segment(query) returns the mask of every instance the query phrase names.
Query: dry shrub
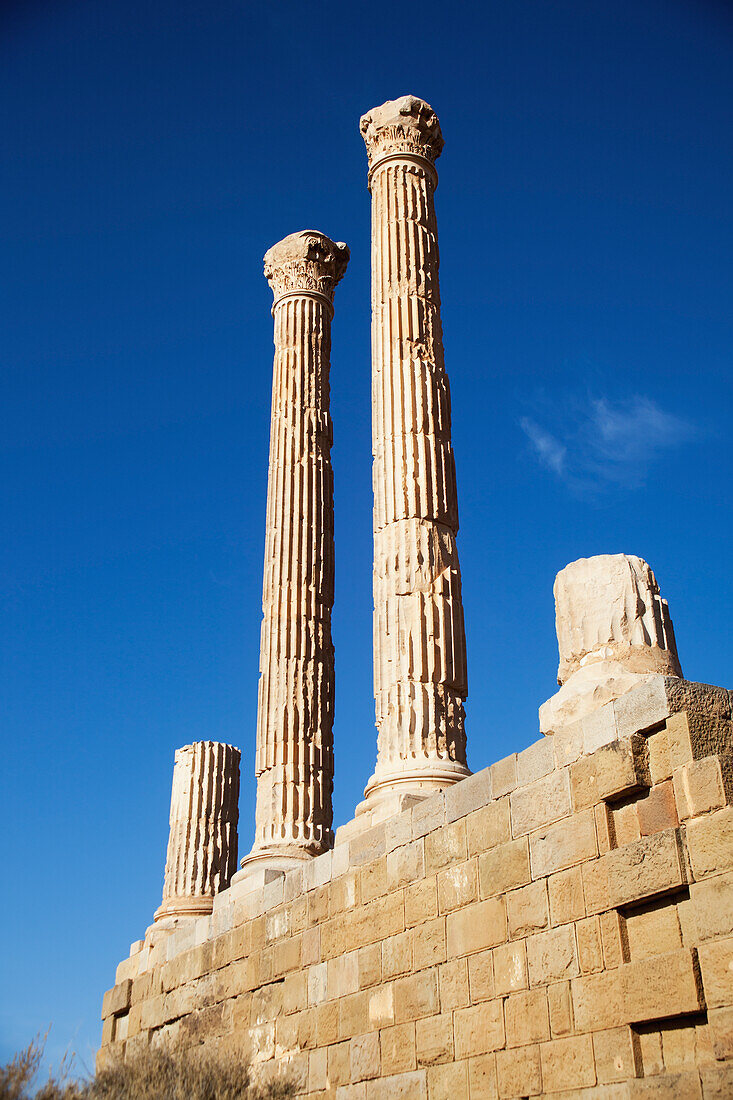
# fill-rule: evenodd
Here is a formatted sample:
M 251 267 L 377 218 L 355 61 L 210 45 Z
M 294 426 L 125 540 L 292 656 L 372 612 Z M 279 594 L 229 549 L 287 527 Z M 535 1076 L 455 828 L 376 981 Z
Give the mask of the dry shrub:
M 83 1082 L 69 1081 L 67 1069 L 53 1076 L 35 1092 L 31 1091 L 43 1054 L 43 1042 L 36 1040 L 4 1067 L 0 1067 L 0 1100 L 90 1100 L 286 1100 L 295 1094 L 294 1084 L 286 1079 L 258 1085 L 252 1081 L 248 1064 L 238 1056 L 207 1052 L 205 1048 L 187 1049 L 149 1048 L 124 1062 L 120 1061 L 100 1070 L 93 1079 Z

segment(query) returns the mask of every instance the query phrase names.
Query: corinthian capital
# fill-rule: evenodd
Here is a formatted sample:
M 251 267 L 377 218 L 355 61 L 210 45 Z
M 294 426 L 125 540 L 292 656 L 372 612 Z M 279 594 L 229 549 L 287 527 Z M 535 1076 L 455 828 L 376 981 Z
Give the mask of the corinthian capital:
M 370 170 L 386 157 L 404 155 L 422 158 L 432 166 L 441 153 L 444 143 L 437 115 L 427 102 L 410 95 L 385 103 L 371 110 L 360 119 L 360 129 L 367 148 Z
M 264 273 L 273 292 L 275 304 L 284 296 L 300 292 L 314 293 L 325 298 L 332 304 L 335 287 L 345 273 L 350 254 L 347 245 L 341 242 L 334 242 L 325 235 L 317 231 L 302 231 L 288 236 L 268 250 L 264 257 Z

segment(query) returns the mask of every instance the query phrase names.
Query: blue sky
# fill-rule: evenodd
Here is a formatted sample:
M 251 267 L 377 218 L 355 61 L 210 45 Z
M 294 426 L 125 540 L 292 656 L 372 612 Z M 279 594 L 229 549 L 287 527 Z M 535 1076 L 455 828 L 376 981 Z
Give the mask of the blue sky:
M 638 553 L 652 563 L 672 611 L 683 669 L 688 678 L 731 685 L 732 383 L 733 14 L 725 0 L 532 0 L 418 5 L 167 0 L 5 1 L 0 39 L 0 92 L 6 133 L 0 147 L 1 327 L 0 624 L 3 755 L 0 796 L 5 904 L 0 909 L 0 1058 L 52 1023 L 50 1056 L 71 1048 L 90 1066 L 99 1037 L 100 1000 L 130 942 L 143 934 L 160 899 L 174 748 L 196 738 L 229 740 L 243 749 L 240 849 L 249 849 L 253 816 L 253 763 L 272 352 L 271 295 L 261 271 L 264 250 L 291 231 L 314 227 L 349 243 L 353 259 L 336 296 L 332 360 L 337 567 L 334 632 L 337 660 L 335 819 L 349 819 L 375 760 L 371 668 L 371 519 L 369 369 L 369 201 L 359 115 L 387 99 L 411 92 L 429 100 L 440 116 L 446 142 L 437 194 L 446 357 L 452 390 L 469 665 L 468 760 L 476 769 L 538 738 L 537 708 L 555 689 L 553 577 L 569 560 L 600 552 Z

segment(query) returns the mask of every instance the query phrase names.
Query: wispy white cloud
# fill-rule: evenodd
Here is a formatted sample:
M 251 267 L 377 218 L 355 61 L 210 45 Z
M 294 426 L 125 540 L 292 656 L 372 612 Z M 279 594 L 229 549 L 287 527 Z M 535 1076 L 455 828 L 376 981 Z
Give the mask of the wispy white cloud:
M 520 425 L 530 441 L 541 463 L 561 477 L 565 473 L 567 449 L 552 435 L 543 429 L 533 420 L 524 416 L 520 421 Z
M 605 397 L 590 398 L 583 403 L 573 402 L 554 414 L 551 431 L 536 420 L 524 415 L 519 425 L 527 437 L 539 462 L 571 487 L 580 491 L 596 491 L 611 487 L 635 488 L 643 485 L 653 464 L 663 453 L 688 442 L 696 436 L 698 430 L 692 423 L 663 409 L 649 397 L 636 396 L 628 400 L 614 402 Z

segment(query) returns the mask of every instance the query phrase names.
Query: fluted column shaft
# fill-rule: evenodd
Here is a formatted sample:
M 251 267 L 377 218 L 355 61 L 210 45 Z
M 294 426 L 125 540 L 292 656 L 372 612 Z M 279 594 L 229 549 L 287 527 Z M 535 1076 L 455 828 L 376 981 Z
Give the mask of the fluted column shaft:
M 467 693 L 466 657 L 460 570 L 456 545 L 458 518 L 455 466 L 451 440 L 450 390 L 444 364 L 438 272 L 439 262 L 434 196 L 437 177 L 433 161 L 443 146 L 437 119 L 427 104 L 409 97 L 374 110 L 361 121 L 369 154 L 372 203 L 372 370 L 374 529 L 374 668 L 378 758 L 375 773 L 367 789 L 367 799 L 394 790 L 431 790 L 467 775 L 463 700 Z
M 167 917 L 193 915 L 211 912 L 214 894 L 227 887 L 236 868 L 237 856 L 240 751 L 233 746 L 204 740 L 176 750 L 171 799 L 170 824 L 162 904 L 156 914 L 156 920 Z
M 257 795 L 254 849 L 243 863 L 274 856 L 300 858 L 323 851 L 332 845 L 334 654 L 331 633 L 334 581 L 332 430 L 329 407 L 330 336 L 333 288 L 345 269 L 348 250 L 313 232 L 289 237 L 267 253 L 265 270 L 274 292 L 274 363 L 264 571 L 256 756 Z

